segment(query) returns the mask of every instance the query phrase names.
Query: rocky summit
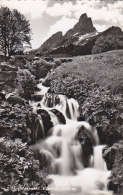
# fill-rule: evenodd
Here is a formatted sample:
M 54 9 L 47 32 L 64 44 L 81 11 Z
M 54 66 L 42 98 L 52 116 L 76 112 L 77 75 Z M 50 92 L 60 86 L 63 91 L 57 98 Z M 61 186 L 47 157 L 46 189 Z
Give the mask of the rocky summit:
M 90 33 L 96 31 L 95 27 L 93 25 L 91 18 L 88 17 L 86 13 L 85 13 L 81 15 L 79 21 L 73 28 L 73 29 L 68 30 L 65 35 L 64 38 L 67 38 L 76 34 L 83 35 L 87 33 Z

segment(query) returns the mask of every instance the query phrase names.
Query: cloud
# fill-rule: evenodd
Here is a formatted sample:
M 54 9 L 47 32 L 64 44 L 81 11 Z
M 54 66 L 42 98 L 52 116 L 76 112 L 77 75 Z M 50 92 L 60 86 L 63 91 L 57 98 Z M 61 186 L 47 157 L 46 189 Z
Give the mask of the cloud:
M 79 19 L 80 15 L 84 13 L 87 13 L 88 16 L 92 18 L 93 22 L 96 24 L 97 21 L 102 21 L 107 23 L 107 24 L 119 26 L 123 29 L 122 18 L 123 9 L 123 5 L 122 1 L 113 1 L 113 3 L 102 1 L 93 0 L 89 1 L 85 0 L 82 1 L 78 0 L 75 2 L 77 3 L 73 5 L 73 4 L 71 1 L 65 2 L 62 4 L 59 3 L 59 2 L 55 4 L 51 7 L 48 7 L 46 11 L 49 15 L 54 16 L 61 16 L 72 17 Z
M 65 2 L 63 4 L 57 3 L 57 0 L 56 2 L 52 7 L 48 7 L 46 11 L 49 15 L 54 16 L 63 16 L 70 17 L 72 14 L 72 7 L 73 5 L 71 1 Z
M 68 2 L 68 0 L 53 0 L 48 0 L 48 6 L 51 7 L 55 4 L 56 4 L 56 1 L 58 2 L 57 3 L 64 4 L 64 2 Z M 76 4 L 76 0 L 72 0 L 72 2 L 71 0 L 72 4 Z
M 107 29 L 106 26 L 107 25 L 102 25 L 96 24 L 94 25 L 97 30 L 97 31 L 101 32 Z
M 44 37 L 43 41 L 47 40 L 50 36 L 59 31 L 62 31 L 64 35 L 69 29 L 73 28 L 73 27 L 77 22 L 79 20 L 75 19 L 74 19 L 63 16 L 64 17 L 60 17 L 62 18 L 55 23 L 56 24 L 51 25 L 50 29 L 46 36 Z
M 35 18 L 41 17 L 41 16 L 45 11 L 47 8 L 48 1 L 28 0 L 9 0 L 11 1 L 5 0 L 1 0 L 0 4 L 3 6 L 6 6 L 10 8 L 11 9 L 16 9 L 22 13 L 23 14 L 31 13 L 31 17 L 34 19 Z

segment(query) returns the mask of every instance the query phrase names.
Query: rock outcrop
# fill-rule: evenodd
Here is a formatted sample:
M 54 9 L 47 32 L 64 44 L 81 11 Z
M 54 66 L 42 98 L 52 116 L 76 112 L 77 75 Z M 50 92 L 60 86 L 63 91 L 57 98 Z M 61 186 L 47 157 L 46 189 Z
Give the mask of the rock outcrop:
M 82 126 L 79 130 L 76 138 L 78 139 L 81 145 L 83 153 L 83 163 L 85 167 L 88 167 L 89 165 L 90 156 L 93 154 L 93 144 L 91 140 L 88 135 L 87 130 Z
M 110 179 L 109 188 L 109 189 L 113 191 L 118 195 L 122 195 L 123 189 L 123 182 L 122 184 L 123 180 L 123 141 L 118 142 L 120 143 L 115 143 L 114 145 L 109 148 L 104 150 L 104 154 L 103 154 L 105 161 L 106 159 L 107 166 L 109 170 L 112 170 Z

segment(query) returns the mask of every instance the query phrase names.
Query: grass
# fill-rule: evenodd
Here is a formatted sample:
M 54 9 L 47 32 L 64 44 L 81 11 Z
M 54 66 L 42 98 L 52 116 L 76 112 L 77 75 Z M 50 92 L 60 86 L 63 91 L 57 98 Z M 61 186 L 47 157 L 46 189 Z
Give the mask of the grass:
M 91 55 L 86 56 L 82 56 L 72 57 L 72 62 L 68 62 L 57 68 L 49 75 L 50 79 L 54 79 L 57 80 L 57 78 L 62 79 L 66 77 L 70 74 L 74 75 L 75 76 L 79 75 L 81 78 L 87 81 L 95 82 L 97 84 L 101 87 L 103 87 L 107 89 L 110 89 L 111 92 L 116 93 L 122 88 L 123 84 L 123 50 L 115 50 L 117 51 L 112 51 L 104 53 Z

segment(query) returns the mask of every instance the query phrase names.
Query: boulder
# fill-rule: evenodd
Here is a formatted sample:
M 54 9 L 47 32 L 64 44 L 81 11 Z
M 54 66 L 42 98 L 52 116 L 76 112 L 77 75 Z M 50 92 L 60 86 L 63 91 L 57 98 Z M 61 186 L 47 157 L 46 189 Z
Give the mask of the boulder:
M 60 111 L 56 109 L 52 109 L 51 112 L 53 112 L 57 117 L 60 123 L 65 124 L 66 124 L 66 120 L 64 116 Z
M 83 155 L 83 163 L 85 167 L 88 167 L 89 165 L 90 156 L 93 154 L 93 145 L 87 133 L 87 130 L 82 126 L 79 130 L 76 138 L 79 140 L 82 147 Z
M 31 130 L 31 139 L 30 144 L 34 144 L 35 143 L 39 140 L 44 138 L 44 137 L 48 135 L 49 131 L 48 133 L 49 129 L 51 129 L 53 126 L 53 122 L 52 124 L 51 118 L 49 114 L 46 110 L 38 108 L 40 109 L 37 110 L 37 114 L 35 113 L 30 112 L 30 113 L 27 120 L 27 125 Z
M 56 65 L 54 62 L 48 62 L 42 59 L 38 59 L 40 60 L 35 60 L 30 64 L 32 65 L 28 65 L 28 68 L 33 75 L 34 75 L 36 80 L 46 77 L 47 73 L 53 68 L 57 66 Z
M 49 132 L 48 132 L 53 126 L 53 122 L 52 124 L 51 118 L 48 112 L 49 111 L 47 111 L 43 109 L 38 108 L 40 109 L 37 110 L 37 114 L 41 116 L 44 128 L 45 136 L 47 136 Z
M 106 161 L 108 169 L 111 170 L 111 175 L 109 185 L 109 189 L 113 191 L 118 195 L 121 195 L 123 191 L 123 141 L 118 142 L 120 143 L 115 143 L 114 145 L 109 148 L 105 149 L 104 152 L 103 156 Z
M 39 100 L 40 102 L 43 96 L 39 94 L 33 94 L 31 98 L 33 100 L 38 102 Z

